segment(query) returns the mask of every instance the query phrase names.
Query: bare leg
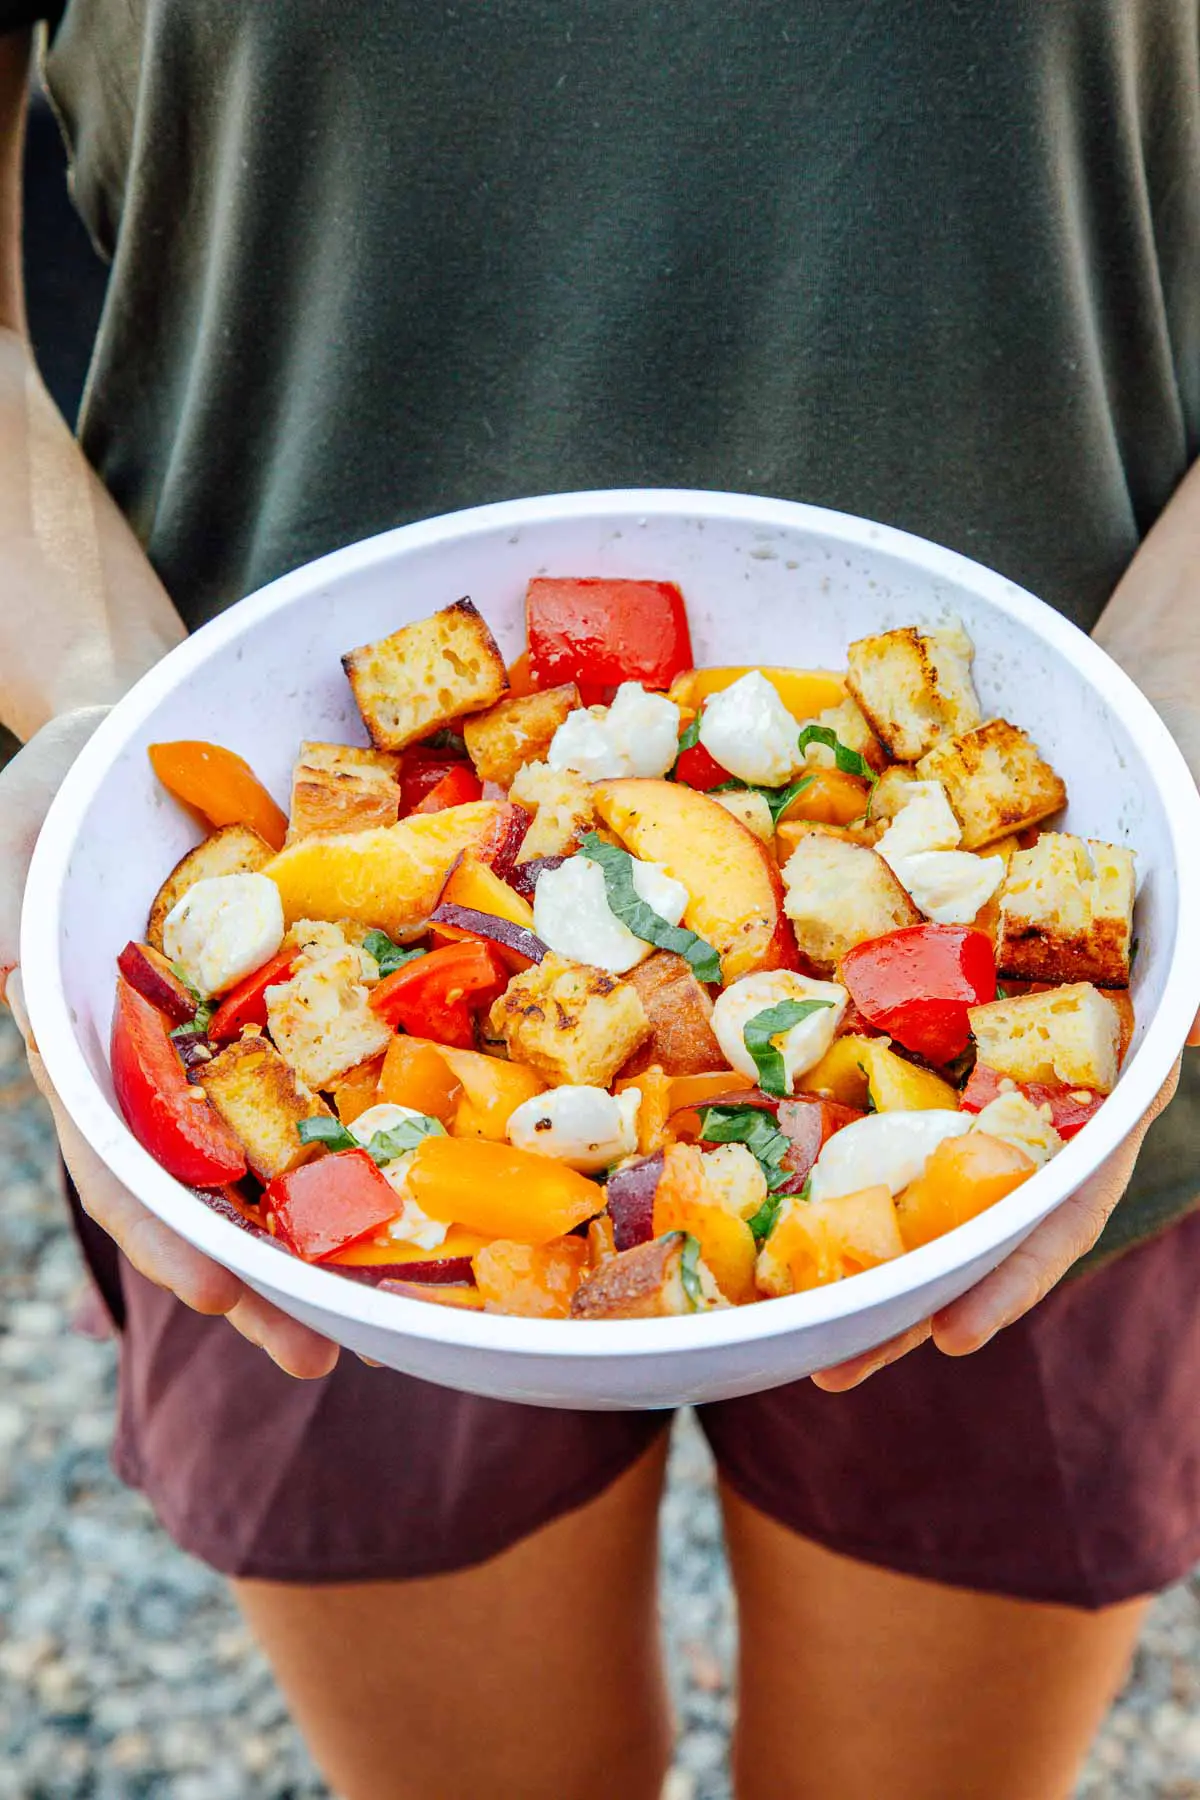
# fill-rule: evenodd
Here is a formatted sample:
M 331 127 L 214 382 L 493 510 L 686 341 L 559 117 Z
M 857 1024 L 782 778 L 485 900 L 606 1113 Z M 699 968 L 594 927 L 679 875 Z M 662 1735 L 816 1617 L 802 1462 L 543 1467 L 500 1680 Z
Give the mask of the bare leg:
M 740 1712 L 735 1754 L 738 1800 L 955 1800 L 1067 1800 L 1089 1745 L 1125 1675 L 1148 1601 L 1138 1600 L 1093 1613 L 981 1595 L 883 1571 L 832 1553 L 782 1528 L 725 1488 L 722 1501 L 741 1617 Z
M 657 1800 L 670 1752 L 670 1726 L 656 1618 L 656 1529 L 666 1450 L 665 1440 L 591 1504 L 556 1521 L 489 1563 L 461 1574 L 408 1582 L 300 1586 L 260 1581 L 236 1582 L 237 1599 L 270 1660 L 311 1751 L 341 1800 L 551 1800 Z

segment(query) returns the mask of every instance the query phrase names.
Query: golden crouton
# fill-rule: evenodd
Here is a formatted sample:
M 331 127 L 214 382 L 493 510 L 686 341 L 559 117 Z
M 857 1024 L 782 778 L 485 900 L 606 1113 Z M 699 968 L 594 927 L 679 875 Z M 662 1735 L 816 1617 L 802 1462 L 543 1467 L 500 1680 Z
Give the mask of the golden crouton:
M 509 798 L 534 814 L 516 861 L 526 862 L 540 857 L 569 854 L 576 850 L 584 835 L 593 828 L 595 818 L 590 786 L 577 772 L 553 770 L 545 762 L 529 762 L 520 769 L 510 788 Z
M 303 1118 L 333 1116 L 322 1100 L 299 1081 L 291 1067 L 263 1035 L 249 1035 L 230 1043 L 204 1068 L 199 1080 L 211 1104 L 238 1138 L 253 1172 L 265 1183 L 320 1154 L 320 1145 L 303 1145 L 296 1129 Z
M 917 779 L 915 772 L 908 764 L 894 764 L 887 767 L 873 787 L 868 803 L 866 815 L 867 825 L 880 835 L 909 801 L 907 790 Z
M 301 838 L 391 825 L 397 822 L 400 801 L 399 756 L 390 752 L 319 742 L 303 742 L 293 772 L 287 844 Z
M 782 871 L 786 894 L 784 911 L 792 923 L 800 952 L 817 969 L 829 972 L 854 945 L 921 921 L 921 916 L 887 864 L 871 849 L 823 831 L 803 835 Z
M 1022 731 L 1001 719 L 994 719 L 976 729 L 945 740 L 920 759 L 917 771 L 921 779 L 941 782 L 963 827 L 962 848 L 970 851 L 1042 821 L 1066 805 L 1066 788 L 1056 772 L 1041 756 L 1034 742 Z
M 684 957 L 668 952 L 657 952 L 627 973 L 625 980 L 638 992 L 653 1031 L 649 1039 L 639 1048 L 621 1073 L 631 1076 L 656 1064 L 668 1075 L 694 1074 L 723 1068 L 726 1060 L 711 1027 L 713 1003 Z
M 776 829 L 775 846 L 777 860 L 782 865 L 788 860 L 800 842 L 809 837 L 831 837 L 854 844 L 871 847 L 876 836 L 870 827 L 857 824 L 843 826 L 801 819 L 784 819 Z
M 994 1002 L 970 1009 L 969 1018 L 980 1062 L 1018 1082 L 1057 1083 L 1109 1093 L 1117 1081 L 1121 1018 L 1114 1003 L 1090 983 L 1079 983 Z
M 495 706 L 464 721 L 463 732 L 466 748 L 481 781 L 492 781 L 508 789 L 524 764 L 544 758 L 557 729 L 570 712 L 580 707 L 579 691 L 572 682 L 548 690 L 500 700 Z
M 609 1258 L 577 1288 L 571 1302 L 571 1317 L 592 1320 L 677 1316 L 726 1305 L 707 1266 L 696 1256 L 691 1282 L 685 1281 L 682 1260 L 687 1238 L 683 1232 L 672 1232 Z
M 161 952 L 163 948 L 163 926 L 168 915 L 181 898 L 200 880 L 228 875 L 260 872 L 275 854 L 271 848 L 255 831 L 244 825 L 233 824 L 219 828 L 178 862 L 160 888 L 151 907 L 145 940 Z
M 999 903 L 998 966 L 1001 974 L 1020 979 L 1055 982 L 1088 981 L 1111 987 L 1128 986 L 1135 886 L 1134 854 L 1128 849 L 1063 833 L 1044 832 L 1031 849 L 1017 851 L 1010 860 Z
M 552 953 L 513 980 L 491 1009 L 489 1025 L 495 1037 L 502 1037 L 512 1060 L 530 1065 L 550 1083 L 608 1086 L 620 1067 L 651 1034 L 651 1023 L 635 987 L 613 975 Z
M 470 600 L 465 598 L 425 619 L 404 627 L 385 638 L 348 653 L 341 659 L 370 738 L 377 749 L 398 751 L 467 714 L 493 705 L 508 689 L 506 664 L 490 631 Z
M 775 826 L 768 803 L 762 794 L 753 790 L 732 790 L 724 792 L 712 792 L 711 797 L 756 836 L 760 841 L 769 846 L 773 844 L 775 833 Z
M 877 773 L 885 768 L 888 757 L 855 699 L 848 697 L 839 704 L 826 709 L 804 724 L 815 724 L 832 730 L 842 746 L 859 753 Z M 812 767 L 834 768 L 836 764 L 835 750 L 826 745 L 812 742 L 805 751 L 805 763 Z
M 912 763 L 944 737 L 969 730 L 980 724 L 981 714 L 971 675 L 973 647 L 961 625 L 954 625 L 926 635 L 909 626 L 853 642 L 848 651 L 848 686 L 869 725 L 893 758 Z
M 268 1025 L 275 1045 L 303 1082 L 316 1089 L 327 1089 L 355 1066 L 387 1049 L 393 1035 L 390 1027 L 371 1010 L 365 978 L 364 954 L 357 945 L 349 942 L 335 924 L 310 925 L 307 940 L 287 981 L 266 989 Z

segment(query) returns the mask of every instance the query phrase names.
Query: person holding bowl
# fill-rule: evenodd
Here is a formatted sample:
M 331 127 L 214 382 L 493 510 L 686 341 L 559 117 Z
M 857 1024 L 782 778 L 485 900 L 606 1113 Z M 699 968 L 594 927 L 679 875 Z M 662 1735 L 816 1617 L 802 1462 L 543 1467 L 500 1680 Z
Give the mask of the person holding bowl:
M 404 520 L 520 493 L 645 484 L 741 489 L 822 503 L 904 526 L 1003 569 L 1091 630 L 1155 701 L 1200 771 L 1200 615 L 1191 575 L 1200 528 L 1200 339 L 1200 114 L 1195 5 L 1186 0 L 903 7 L 586 4 L 236 7 L 208 0 L 0 0 L 0 716 L 27 744 L 0 779 L 0 963 L 77 1190 L 76 1225 L 122 1338 L 117 1470 L 146 1493 L 177 1542 L 229 1575 L 328 1780 L 350 1800 L 488 1792 L 518 1800 L 651 1800 L 669 1759 L 669 1725 L 655 1624 L 655 1526 L 666 1444 L 662 1416 L 546 1413 L 446 1392 L 345 1357 L 174 1237 L 106 1174 L 48 1091 L 23 1010 L 16 940 L 23 870 L 54 788 L 107 705 L 195 625 L 291 566 Z M 1133 1169 L 1158 1103 L 1112 1161 L 979 1286 L 907 1338 L 795 1387 L 703 1409 L 719 1469 L 741 1625 L 736 1781 L 741 1800 L 1062 1796 L 1124 1674 L 1149 1596 L 1200 1557 L 1200 1352 L 1196 1070 Z M 72 147 L 74 198 L 112 270 L 76 444 L 44 394 L 26 340 L 19 274 L 19 163 L 32 27 L 45 23 L 44 75 Z

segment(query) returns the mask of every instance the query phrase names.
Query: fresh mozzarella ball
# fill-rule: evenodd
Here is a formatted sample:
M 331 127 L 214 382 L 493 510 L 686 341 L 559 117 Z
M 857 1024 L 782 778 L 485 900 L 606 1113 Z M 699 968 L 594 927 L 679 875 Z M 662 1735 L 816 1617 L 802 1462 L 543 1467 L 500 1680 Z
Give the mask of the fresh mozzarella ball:
M 575 771 L 589 781 L 631 776 L 662 776 L 673 766 L 678 750 L 679 708 L 663 695 L 648 692 L 637 682 L 627 682 L 620 685 L 610 708 L 599 706 L 572 711 L 558 728 L 547 752 L 547 761 L 553 769 Z
M 280 892 L 274 882 L 260 873 L 214 876 L 195 883 L 174 906 L 163 925 L 163 948 L 169 960 L 182 966 L 188 979 L 205 997 L 222 994 L 259 968 L 279 951 L 285 931 Z
M 942 783 L 935 781 L 915 781 L 905 788 L 901 806 L 875 846 L 878 853 L 891 865 L 893 858 L 921 852 L 952 850 L 961 842 L 961 827 L 950 805 Z
M 973 1125 L 970 1114 L 933 1108 L 925 1111 L 900 1111 L 871 1114 L 840 1129 L 826 1143 L 811 1174 L 810 1200 L 815 1201 L 831 1199 L 883 1184 L 895 1195 L 921 1174 L 930 1155 L 941 1141 L 963 1134 Z
M 711 1197 L 729 1211 L 744 1219 L 749 1219 L 760 1209 L 767 1197 L 767 1180 L 761 1165 L 745 1145 L 731 1143 L 718 1146 L 704 1155 L 703 1170 L 705 1185 Z
M 979 1112 L 971 1129 L 1002 1140 L 1027 1154 L 1037 1167 L 1041 1167 L 1063 1147 L 1063 1140 L 1047 1116 L 1022 1093 L 1014 1090 L 1000 1095 Z
M 715 1036 L 731 1068 L 757 1082 L 758 1068 L 744 1041 L 745 1025 L 762 1011 L 784 1001 L 821 1001 L 827 1003 L 772 1040 L 783 1056 L 788 1091 L 792 1092 L 796 1078 L 818 1063 L 830 1047 L 848 1002 L 847 990 L 839 984 L 813 979 L 788 971 L 777 970 L 748 975 L 726 987 L 715 1001 L 711 1023 Z
M 540 872 L 534 893 L 534 931 L 557 954 L 621 975 L 650 955 L 653 946 L 638 937 L 610 910 L 604 876 L 599 864 L 576 854 L 558 867 Z M 633 888 L 667 923 L 678 925 L 688 902 L 688 890 L 657 865 L 631 858 Z
M 755 669 L 707 699 L 700 718 L 699 742 L 724 769 L 746 783 L 774 787 L 786 784 L 803 762 L 798 748 L 799 727 L 770 682 Z
M 626 682 L 619 686 L 610 708 L 607 722 L 609 737 L 626 764 L 624 774 L 642 777 L 662 777 L 672 767 L 677 757 L 680 717 L 679 707 L 664 695 L 647 691 L 639 682 Z
M 925 917 L 939 924 L 970 924 L 1003 880 L 1005 869 L 1004 859 L 997 856 L 985 858 L 957 850 L 930 850 L 890 858 L 890 865 L 897 878 Z
M 596 1173 L 637 1150 L 637 1118 L 642 1096 L 638 1088 L 632 1087 L 615 1096 L 600 1087 L 563 1085 L 520 1104 L 509 1117 L 506 1133 L 515 1148 L 555 1158 L 584 1173 Z
M 602 706 L 573 710 L 557 728 L 546 755 L 546 761 L 552 769 L 574 771 L 589 781 L 620 777 L 626 773 L 623 759 L 608 730 L 608 709 Z
M 408 1243 L 430 1250 L 438 1248 L 447 1236 L 450 1225 L 430 1218 L 408 1193 L 407 1177 L 416 1153 L 413 1149 L 383 1165 L 381 1172 L 400 1200 L 401 1208 L 397 1216 L 387 1227 L 387 1235 L 392 1241 Z M 349 1125 L 348 1130 L 357 1141 L 366 1146 L 376 1133 L 393 1130 L 406 1120 L 418 1120 L 424 1116 L 413 1109 L 392 1103 L 383 1103 L 367 1109 Z

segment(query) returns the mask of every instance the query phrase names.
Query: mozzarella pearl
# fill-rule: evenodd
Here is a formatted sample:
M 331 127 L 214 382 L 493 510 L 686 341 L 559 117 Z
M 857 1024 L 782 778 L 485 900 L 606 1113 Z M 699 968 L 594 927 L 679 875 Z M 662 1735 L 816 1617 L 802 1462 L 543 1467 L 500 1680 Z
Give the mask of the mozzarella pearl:
M 924 917 L 940 924 L 970 924 L 1004 879 L 1005 865 L 1002 857 L 982 857 L 956 850 L 930 850 L 892 858 L 889 865 Z
M 788 1092 L 793 1091 L 796 1079 L 818 1063 L 830 1047 L 848 1002 L 847 990 L 839 984 L 810 978 L 788 971 L 777 970 L 748 975 L 726 987 L 715 1001 L 711 1027 L 731 1068 L 755 1081 L 758 1077 L 757 1066 L 744 1041 L 745 1025 L 762 1011 L 784 1001 L 818 1001 L 827 1003 L 785 1032 L 778 1034 L 771 1040 L 783 1055 Z
M 798 747 L 799 727 L 770 682 L 757 671 L 752 671 L 707 699 L 700 719 L 699 742 L 724 769 L 746 783 L 774 787 L 786 784 L 803 762 Z
M 577 854 L 556 868 L 543 870 L 537 880 L 534 897 L 534 931 L 557 954 L 621 975 L 649 956 L 654 947 L 638 937 L 611 911 L 602 868 L 588 858 Z M 658 915 L 674 926 L 680 923 L 689 898 L 687 889 L 657 865 L 631 858 L 633 889 Z
M 431 1219 L 407 1192 L 407 1179 L 416 1151 L 412 1150 L 381 1166 L 381 1173 L 397 1195 L 401 1205 L 397 1217 L 387 1226 L 387 1236 L 393 1241 L 413 1244 L 422 1249 L 433 1250 L 443 1244 L 449 1229 L 449 1224 Z M 365 1147 L 376 1133 L 393 1130 L 406 1120 L 416 1120 L 425 1116 L 413 1109 L 390 1103 L 382 1103 L 365 1110 L 347 1127 L 351 1135 Z
M 812 1172 L 810 1194 L 812 1201 L 832 1199 L 884 1184 L 894 1196 L 921 1174 L 931 1153 L 943 1140 L 960 1135 L 972 1127 L 971 1115 L 956 1111 L 932 1109 L 908 1112 L 900 1111 L 871 1114 L 840 1129 L 827 1141 Z
M 509 1117 L 506 1133 L 515 1148 L 555 1158 L 583 1173 L 597 1173 L 637 1150 L 637 1120 L 642 1092 L 634 1086 L 615 1096 L 599 1087 L 563 1085 L 520 1104 Z
M 660 777 L 672 767 L 678 751 L 679 708 L 663 695 L 649 692 L 637 682 L 627 682 L 620 685 L 610 708 L 599 706 L 572 711 L 558 728 L 547 752 L 547 761 L 553 769 L 575 771 L 589 781 L 632 776 Z
M 206 997 L 225 993 L 279 952 L 285 929 L 280 893 L 274 882 L 260 873 L 210 877 L 194 884 L 169 912 L 163 928 L 163 948 L 169 960 L 182 966 L 189 981 Z

